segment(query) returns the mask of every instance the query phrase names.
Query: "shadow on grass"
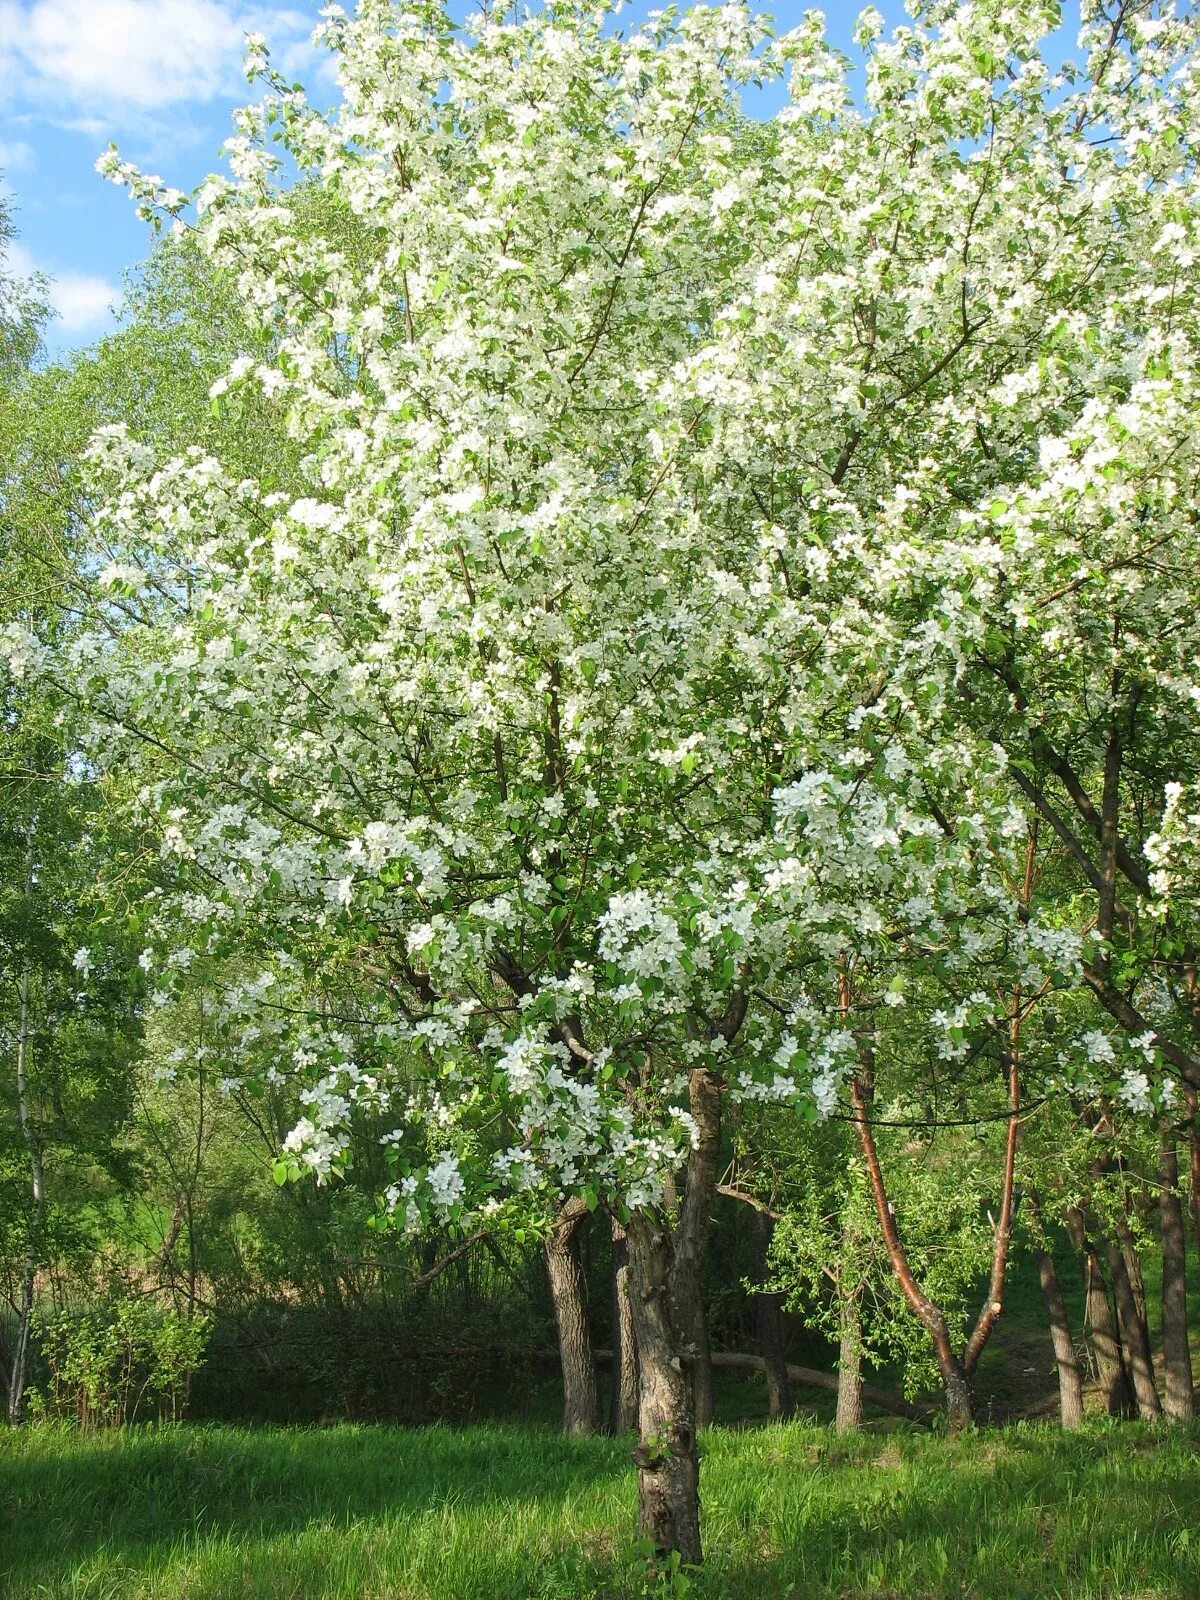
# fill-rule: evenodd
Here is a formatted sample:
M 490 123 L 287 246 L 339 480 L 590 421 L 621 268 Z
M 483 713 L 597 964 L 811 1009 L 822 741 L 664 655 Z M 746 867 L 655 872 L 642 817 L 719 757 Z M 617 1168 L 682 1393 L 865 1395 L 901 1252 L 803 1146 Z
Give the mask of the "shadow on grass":
M 554 1508 L 604 1482 L 631 1475 L 627 1442 L 603 1440 L 576 1441 L 514 1428 L 405 1430 L 380 1426 L 253 1430 L 187 1426 L 173 1429 L 129 1429 L 113 1435 L 75 1434 L 62 1429 L 34 1430 L 0 1441 L 0 1544 L 5 1552 L 0 1574 L 12 1586 L 0 1593 L 27 1596 L 43 1586 L 53 1591 L 98 1552 L 138 1568 L 154 1564 L 172 1549 L 208 1543 L 248 1547 L 318 1527 L 326 1532 L 441 1510 L 489 1507 L 501 1523 L 507 1509 Z
M 633 1475 L 626 1440 L 567 1441 L 552 1434 L 500 1428 L 402 1430 L 340 1427 L 324 1430 L 177 1429 L 102 1438 L 48 1432 L 0 1442 L 5 1596 L 170 1597 L 294 1600 L 628 1600 L 645 1594 L 645 1573 L 633 1553 Z M 1194 1600 L 1200 1593 L 1200 1430 L 1162 1430 L 1157 1437 L 1133 1425 L 1066 1436 L 1053 1429 L 1014 1428 L 951 1440 L 911 1434 L 838 1441 L 824 1429 L 798 1425 L 736 1434 L 717 1429 L 706 1439 L 703 1477 L 709 1565 L 692 1583 L 693 1600 L 1122 1600 Z

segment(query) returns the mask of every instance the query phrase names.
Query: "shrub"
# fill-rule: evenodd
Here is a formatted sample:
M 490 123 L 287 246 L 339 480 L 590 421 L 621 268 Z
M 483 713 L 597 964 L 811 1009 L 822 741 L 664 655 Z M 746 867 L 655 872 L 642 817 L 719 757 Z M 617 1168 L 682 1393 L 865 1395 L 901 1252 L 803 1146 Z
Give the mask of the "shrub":
M 204 1315 L 186 1318 L 173 1308 L 165 1309 L 145 1297 L 123 1297 L 85 1311 L 52 1313 L 36 1324 L 44 1381 L 30 1395 L 30 1412 L 48 1419 L 71 1420 L 86 1428 L 122 1426 L 153 1413 L 161 1421 L 179 1421 L 185 1408 L 192 1378 L 202 1360 L 211 1329 L 211 1319 Z

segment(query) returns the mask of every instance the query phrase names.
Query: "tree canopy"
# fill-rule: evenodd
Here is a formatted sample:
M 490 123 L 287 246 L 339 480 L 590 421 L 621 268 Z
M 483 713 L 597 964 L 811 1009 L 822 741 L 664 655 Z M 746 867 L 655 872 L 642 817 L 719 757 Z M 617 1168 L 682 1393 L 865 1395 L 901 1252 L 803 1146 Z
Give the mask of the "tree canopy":
M 1200 1086 L 1196 988 L 1197 628 L 1196 16 L 1158 3 L 1085 4 L 1078 66 L 1051 59 L 1057 5 L 921 3 L 889 38 L 871 9 L 857 24 L 861 92 L 814 12 L 780 37 L 738 3 L 659 13 L 623 28 L 612 5 L 556 0 L 515 20 L 490 8 L 460 29 L 442 4 L 363 0 L 352 17 L 332 6 L 320 31 L 336 60 L 342 104 L 321 114 L 251 38 L 247 68 L 264 93 L 228 146 L 230 172 L 186 197 L 109 153 L 100 168 L 191 240 L 228 314 L 203 435 L 129 407 L 96 429 L 82 466 L 71 579 L 81 620 L 61 633 L 15 616 L 5 632 L 10 676 L 54 697 L 90 770 L 134 774 L 125 818 L 160 850 L 142 920 L 152 1008 L 179 1004 L 198 982 L 217 990 L 214 1051 L 230 1086 L 293 1083 L 304 1105 L 277 1158 L 278 1181 L 372 1170 L 379 1228 L 520 1227 L 580 1202 L 627 1227 L 642 1388 L 641 1525 L 661 1545 L 698 1557 L 693 1363 L 706 1348 L 700 1275 L 728 1108 L 783 1107 L 811 1124 L 839 1114 L 855 1123 L 889 1262 L 951 1385 L 965 1383 L 1001 1309 L 1021 1112 L 1030 1102 L 1165 1116 Z M 961 1352 L 895 1226 L 871 1121 L 891 1102 L 938 1121 L 995 1118 L 1005 1135 L 989 1298 Z M 752 119 L 743 96 L 767 79 L 784 84 L 783 109 Z

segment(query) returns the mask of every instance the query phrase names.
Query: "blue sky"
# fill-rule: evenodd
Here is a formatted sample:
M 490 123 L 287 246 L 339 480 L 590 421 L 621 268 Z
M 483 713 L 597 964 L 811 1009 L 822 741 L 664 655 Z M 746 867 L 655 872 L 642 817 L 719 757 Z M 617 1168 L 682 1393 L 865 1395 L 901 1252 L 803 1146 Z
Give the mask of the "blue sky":
M 0 0 L 0 174 L 20 236 L 10 268 L 49 273 L 56 316 L 47 340 L 53 354 L 90 342 L 112 325 L 109 308 L 119 295 L 121 273 L 147 254 L 148 236 L 125 193 L 94 174 L 94 159 L 111 140 L 131 160 L 187 191 L 219 164 L 220 145 L 230 131 L 230 113 L 249 93 L 241 72 L 241 40 L 248 30 L 265 34 L 277 66 L 306 85 L 317 104 L 335 98 L 327 56 L 319 56 L 308 43 L 322 0 Z M 845 43 L 861 0 L 827 0 L 830 35 Z M 762 0 L 782 28 L 796 23 L 808 7 L 803 0 Z M 901 7 L 884 3 L 879 8 L 895 17 Z

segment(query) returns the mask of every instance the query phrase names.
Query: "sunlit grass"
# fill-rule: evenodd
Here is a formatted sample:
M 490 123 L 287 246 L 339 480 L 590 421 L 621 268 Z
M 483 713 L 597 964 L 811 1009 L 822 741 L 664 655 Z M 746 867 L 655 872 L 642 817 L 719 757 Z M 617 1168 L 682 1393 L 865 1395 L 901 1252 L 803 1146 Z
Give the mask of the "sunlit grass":
M 0 1435 L 0 1596 L 84 1600 L 512 1600 L 615 1600 L 647 1593 L 646 1567 L 633 1545 L 634 1484 L 626 1440 L 565 1441 L 548 1432 L 491 1426 L 457 1430 L 341 1426 L 315 1430 L 187 1428 L 81 1435 L 55 1429 Z M 1200 1593 L 1200 1432 L 1101 1426 L 1071 1437 L 1049 1428 L 1014 1427 L 956 1440 L 894 1432 L 844 1443 L 810 1422 L 741 1432 L 714 1430 L 704 1441 L 707 1563 L 690 1593 L 715 1600 L 984 1597 L 994 1600 L 1194 1600 Z

